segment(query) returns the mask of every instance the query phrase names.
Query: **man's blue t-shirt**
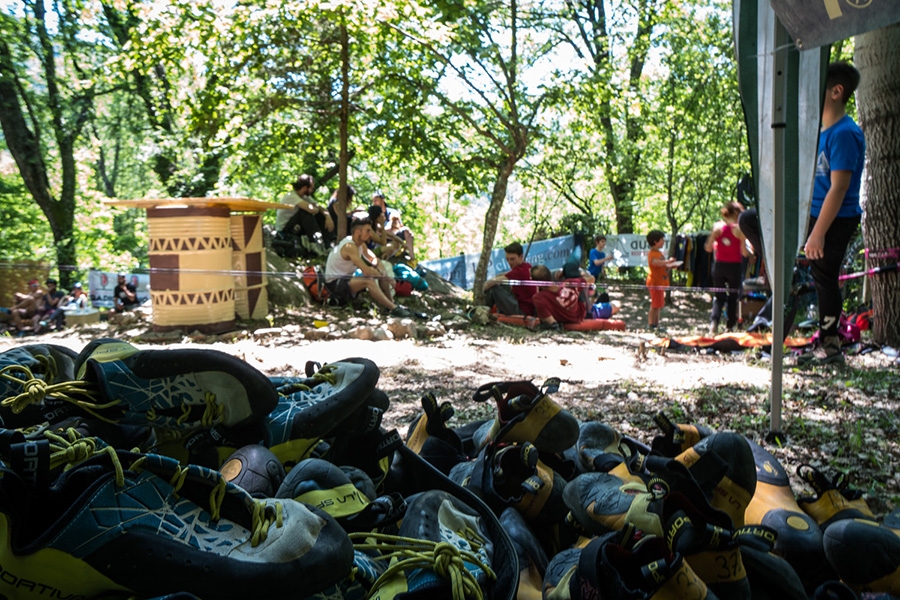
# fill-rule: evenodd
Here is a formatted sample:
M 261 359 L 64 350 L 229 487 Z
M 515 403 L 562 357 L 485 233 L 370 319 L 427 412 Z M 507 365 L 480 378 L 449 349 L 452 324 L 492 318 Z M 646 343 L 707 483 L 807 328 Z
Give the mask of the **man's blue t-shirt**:
M 850 183 L 837 217 L 854 217 L 862 214 L 859 199 L 860 186 L 865 156 L 865 140 L 861 129 L 850 117 L 846 115 L 835 124 L 820 133 L 813 194 L 810 214 L 814 217 L 818 217 L 825 198 L 831 187 L 831 171 L 852 171 Z
M 605 258 L 605 253 L 594 248 L 589 251 L 588 272 L 596 278 L 600 278 L 603 271 L 603 265 L 596 265 L 593 261 Z

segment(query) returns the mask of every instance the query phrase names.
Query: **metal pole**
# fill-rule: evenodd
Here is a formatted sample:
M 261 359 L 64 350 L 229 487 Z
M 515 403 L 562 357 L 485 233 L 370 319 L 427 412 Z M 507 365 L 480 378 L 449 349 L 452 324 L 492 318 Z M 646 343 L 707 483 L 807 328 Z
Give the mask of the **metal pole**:
M 773 191 L 774 233 L 773 238 L 774 266 L 770 283 L 772 288 L 772 339 L 771 352 L 772 366 L 770 396 L 771 420 L 770 437 L 780 437 L 782 429 L 782 383 L 784 326 L 785 246 L 784 227 L 785 207 L 785 141 L 787 90 L 787 48 L 788 38 L 785 28 L 776 16 L 775 21 L 775 32 L 772 107 L 772 127 L 774 131 L 774 187 Z

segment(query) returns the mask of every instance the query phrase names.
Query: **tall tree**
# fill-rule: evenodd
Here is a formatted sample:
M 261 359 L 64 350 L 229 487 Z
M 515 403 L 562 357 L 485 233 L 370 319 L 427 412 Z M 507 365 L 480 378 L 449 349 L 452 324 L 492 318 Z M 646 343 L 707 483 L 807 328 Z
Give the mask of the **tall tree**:
M 896 160 L 900 151 L 900 59 L 900 23 L 855 37 L 855 62 L 861 74 L 861 82 L 857 96 L 857 109 L 867 144 L 866 200 L 863 224 L 864 236 L 867 248 L 884 256 L 873 262 L 873 266 L 886 266 L 900 262 L 897 252 L 900 247 L 900 163 Z M 900 342 L 900 274 L 895 271 L 876 275 L 870 279 L 875 317 L 873 331 L 876 343 L 897 347 Z
M 94 97 L 99 92 L 93 78 L 91 53 L 98 58 L 102 53 L 95 47 L 85 52 L 85 44 L 78 35 L 78 7 L 65 1 L 53 2 L 53 15 L 48 14 L 43 0 L 25 0 L 22 19 L 0 13 L 0 122 L 7 147 L 14 158 L 26 187 L 48 221 L 54 240 L 62 285 L 69 285 L 70 272 L 67 268 L 77 264 L 77 252 L 73 233 L 76 198 L 76 144 L 92 114 Z M 50 20 L 56 22 L 51 33 Z
M 423 157 L 422 163 L 469 191 L 483 182 L 490 186 L 490 200 L 485 217 L 481 252 L 474 279 L 474 302 L 483 303 L 483 287 L 503 205 L 506 199 L 510 179 L 518 163 L 528 152 L 547 93 L 528 83 L 528 76 L 546 55 L 550 48 L 530 26 L 530 16 L 520 8 L 518 0 L 507 0 L 503 2 L 484 4 L 448 2 L 428 12 L 414 31 L 408 22 L 392 25 L 401 36 L 391 41 L 397 53 L 420 57 L 414 61 L 409 59 L 384 68 L 385 77 L 393 84 L 417 98 L 416 105 L 423 107 L 433 118 L 416 120 L 405 126 L 394 118 L 387 121 L 402 131 L 406 139 L 431 139 L 430 143 L 410 149 L 419 153 L 432 152 L 430 159 Z M 396 105 L 404 96 L 401 90 L 385 100 Z M 420 18 L 427 11 L 421 6 L 416 16 Z M 434 21 L 440 23 L 443 28 L 433 26 Z
M 643 119 L 645 91 L 644 75 L 655 32 L 666 4 L 666 0 L 622 0 L 614 14 L 607 10 L 610 0 L 567 0 L 560 19 L 550 21 L 560 39 L 575 55 L 574 67 L 582 66 L 585 72 L 578 74 L 564 98 L 566 103 L 596 122 L 596 130 L 602 135 L 598 154 L 616 211 L 616 228 L 618 233 L 634 232 L 635 187 L 644 167 L 645 132 Z

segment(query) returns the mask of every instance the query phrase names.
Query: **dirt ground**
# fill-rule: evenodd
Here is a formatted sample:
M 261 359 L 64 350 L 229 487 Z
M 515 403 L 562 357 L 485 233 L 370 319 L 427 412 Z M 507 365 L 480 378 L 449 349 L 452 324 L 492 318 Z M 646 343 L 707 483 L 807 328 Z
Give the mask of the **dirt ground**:
M 452 426 L 493 416 L 493 406 L 472 402 L 472 391 L 487 382 L 528 379 L 538 384 L 553 376 L 564 382 L 553 398 L 583 420 L 600 420 L 648 444 L 657 432 L 652 417 L 662 410 L 675 422 L 697 422 L 718 430 L 735 430 L 770 449 L 791 473 L 796 493 L 805 491 L 794 470 L 806 462 L 831 474 L 839 471 L 851 474 L 851 483 L 865 490 L 871 508 L 881 516 L 900 504 L 900 412 L 898 363 L 895 358 L 879 351 L 849 357 L 847 367 L 785 368 L 782 397 L 786 445 L 774 446 L 764 440 L 771 429 L 769 405 L 770 361 L 756 349 L 719 355 L 693 351 L 641 352 L 656 336 L 642 330 L 646 320 L 647 296 L 626 285 L 609 288 L 612 298 L 622 303 L 627 332 L 537 332 L 495 323 L 417 340 L 366 341 L 357 339 L 305 340 L 302 333 L 315 320 L 338 321 L 351 317 L 350 309 L 326 309 L 320 306 L 273 311 L 273 322 L 241 323 L 241 330 L 227 336 L 172 335 L 152 345 L 146 341 L 147 324 L 117 330 L 106 323 L 28 338 L 0 338 L 0 351 L 23 343 L 48 342 L 80 350 L 88 341 L 102 336 L 129 339 L 141 347 L 206 347 L 237 355 L 270 376 L 301 374 L 307 361 L 325 363 L 355 356 L 371 358 L 381 369 L 379 386 L 392 400 L 383 424 L 404 433 L 419 411 L 422 394 L 431 391 L 442 401 L 450 401 L 457 411 Z M 707 327 L 710 297 L 673 291 L 670 305 L 663 312 L 663 324 L 671 336 L 696 335 Z M 426 292 L 410 299 L 410 305 L 433 315 L 459 313 L 466 308 L 466 297 Z

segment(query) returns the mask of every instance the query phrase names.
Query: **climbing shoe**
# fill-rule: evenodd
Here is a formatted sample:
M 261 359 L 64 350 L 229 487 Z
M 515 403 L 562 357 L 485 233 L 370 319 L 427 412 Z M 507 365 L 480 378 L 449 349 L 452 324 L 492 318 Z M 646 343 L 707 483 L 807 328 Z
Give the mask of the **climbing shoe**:
M 509 536 L 518 560 L 519 570 L 517 600 L 541 600 L 543 580 L 549 563 L 548 558 L 535 534 L 517 509 L 510 507 L 502 511 L 499 518 L 500 524 Z
M 75 379 L 74 362 L 78 354 L 67 348 L 51 344 L 30 344 L 10 349 L 0 353 L 0 415 L 0 426 L 10 429 L 25 428 L 47 422 L 53 423 L 80 412 L 74 405 L 45 394 L 46 387 Z
M 195 466 L 182 467 L 173 458 L 111 450 L 107 447 L 62 472 L 48 488 L 29 484 L 15 471 L 0 461 L 0 565 L 17 577 L 0 580 L 0 595 L 22 599 L 57 597 L 153 597 L 179 591 L 205 598 L 244 600 L 264 590 L 269 597 L 288 597 L 296 593 L 297 581 L 303 581 L 306 594 L 313 594 L 345 578 L 352 567 L 353 549 L 345 532 L 327 514 L 291 500 L 256 500 L 213 470 Z
M 480 429 L 472 438 L 479 450 L 492 441 L 511 443 L 531 442 L 541 453 L 561 453 L 577 442 L 579 434 L 579 423 L 571 413 L 562 409 L 549 395 L 559 390 L 560 380 L 552 377 L 539 389 L 529 381 L 503 382 L 488 383 L 477 389 L 473 396 L 475 402 L 495 401 L 497 406 L 497 416 L 486 428 Z
M 662 412 L 658 412 L 654 417 L 655 422 L 662 432 L 662 436 L 655 436 L 652 441 L 651 446 L 653 450 L 666 457 L 674 457 L 692 447 L 702 439 L 713 433 L 709 428 L 695 424 L 688 425 L 682 424 L 675 424 Z
M 824 552 L 828 562 L 840 578 L 844 582 L 857 592 L 880 592 L 900 596 L 900 537 L 895 530 L 868 519 L 847 519 L 834 522 L 824 532 Z
M 825 474 L 808 464 L 801 464 L 797 469 L 797 475 L 814 489 L 815 496 L 798 496 L 797 501 L 800 508 L 816 522 L 823 531 L 833 522 L 843 519 L 875 519 L 874 515 L 862 497 L 862 492 L 850 487 L 847 475 L 843 473 L 839 473 L 829 480 Z
M 756 491 L 746 511 L 746 524 L 751 525 L 763 525 L 775 531 L 777 535 L 774 541 L 773 551 L 788 561 L 795 570 L 806 588 L 813 589 L 823 582 L 836 577 L 824 557 L 822 541 L 822 531 L 814 519 L 805 513 L 797 503 L 786 472 L 776 457 L 755 443 L 749 442 L 756 465 L 757 485 Z
M 496 577 L 491 565 L 495 548 L 478 513 L 460 500 L 448 493 L 440 490 L 429 490 L 416 495 L 409 503 L 397 536 L 368 531 L 349 534 L 357 550 L 378 553 L 372 560 L 388 565 L 370 589 L 368 599 L 387 600 L 400 596 L 404 598 L 452 598 L 456 600 L 478 600 L 490 596 L 491 585 Z
M 50 386 L 45 392 L 46 396 L 62 399 L 99 418 L 132 425 L 151 425 L 158 428 L 191 431 L 220 424 L 231 427 L 259 421 L 275 407 L 278 395 L 267 377 L 240 359 L 214 350 L 181 349 L 163 350 L 139 350 L 130 344 L 116 340 L 100 339 L 87 344 L 74 363 L 78 380 Z
M 438 403 L 437 399 L 433 393 L 429 392 L 421 396 L 421 404 L 423 411 L 413 422 L 409 427 L 406 442 L 407 447 L 443 473 L 448 474 L 455 465 L 467 459 L 463 451 L 462 442 L 457 432 L 447 426 L 447 422 L 453 417 L 454 409 L 449 402 Z
M 675 460 L 687 466 L 695 480 L 707 494 L 712 506 L 727 513 L 731 518 L 735 528 L 743 526 L 745 519 L 745 511 L 756 489 L 756 472 L 753 454 L 747 441 L 743 436 L 733 432 L 718 432 L 703 438 L 697 443 L 677 456 Z M 723 463 L 727 466 L 723 476 L 721 469 Z
M 275 455 L 265 447 L 257 444 L 241 447 L 229 456 L 228 460 L 218 469 L 227 481 L 242 488 L 255 498 L 270 498 L 275 497 L 277 491 L 285 478 L 284 468 Z

